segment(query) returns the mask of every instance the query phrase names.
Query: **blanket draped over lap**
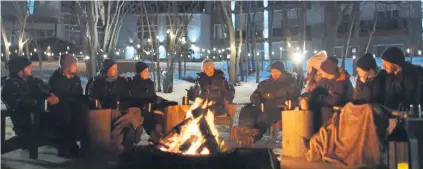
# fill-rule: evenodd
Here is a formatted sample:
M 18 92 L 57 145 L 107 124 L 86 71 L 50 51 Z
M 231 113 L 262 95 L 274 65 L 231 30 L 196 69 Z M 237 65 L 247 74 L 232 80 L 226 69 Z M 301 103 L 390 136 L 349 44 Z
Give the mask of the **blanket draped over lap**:
M 306 155 L 306 159 L 309 161 L 325 161 L 336 164 L 338 166 L 351 168 L 366 166 L 375 166 L 380 164 L 381 155 L 380 146 L 380 138 L 378 134 L 378 131 L 386 130 L 386 123 L 384 119 L 380 120 L 379 116 L 375 115 L 373 105 L 368 104 L 364 105 L 354 105 L 351 103 L 347 103 L 340 113 L 335 113 L 330 120 L 323 125 L 318 132 L 311 138 L 309 150 Z

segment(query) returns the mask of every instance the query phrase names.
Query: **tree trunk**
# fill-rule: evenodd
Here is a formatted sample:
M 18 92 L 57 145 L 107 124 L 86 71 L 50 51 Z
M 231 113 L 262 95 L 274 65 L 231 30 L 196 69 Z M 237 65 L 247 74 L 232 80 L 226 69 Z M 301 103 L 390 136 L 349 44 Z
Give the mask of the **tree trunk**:
M 351 36 L 353 31 L 354 23 L 356 22 L 355 20 L 359 17 L 357 17 L 358 15 L 357 8 L 359 8 L 359 2 L 354 2 L 353 6 L 352 7 L 352 15 L 350 17 L 349 27 L 349 31 L 347 41 L 344 50 L 344 52 L 341 65 L 342 69 L 346 70 L 345 69 L 345 64 L 346 58 L 348 54 L 350 41 L 351 40 Z
M 283 17 L 282 21 L 283 35 L 284 37 L 285 35 L 285 42 L 283 48 L 284 48 L 286 52 L 287 50 L 287 44 L 290 43 L 291 39 L 290 28 L 288 24 L 288 17 L 287 10 L 286 9 L 282 10 L 282 19 Z M 281 56 L 281 60 L 287 59 L 289 58 L 283 58 L 283 56 Z
M 226 2 L 220 1 L 220 5 L 222 12 L 224 16 L 225 22 L 228 28 L 229 36 L 230 56 L 229 78 L 229 80 L 231 84 L 235 84 L 236 82 L 236 72 L 235 68 L 236 60 L 236 54 L 235 39 L 235 35 L 234 26 L 233 28 L 230 6 L 230 1 Z
M 245 57 L 246 69 L 245 71 L 243 70 L 245 76 L 245 80 L 243 81 L 247 82 L 249 74 L 250 74 L 250 55 L 250 29 L 251 19 L 250 15 L 251 9 L 251 1 L 247 1 L 248 5 L 247 6 L 248 10 L 246 15 L 247 15 L 246 33 L 246 52 Z
M 182 56 L 180 55 L 175 56 L 178 58 L 178 78 L 181 79 L 182 79 Z
M 324 48 L 329 56 L 333 56 L 335 54 L 333 53 L 334 45 L 338 31 L 338 27 L 344 15 L 348 8 L 349 7 L 345 7 L 343 10 L 338 3 L 338 2 L 333 1 L 330 1 L 326 2 L 322 2 L 325 3 L 325 9 L 324 16 L 326 24 L 325 25 L 325 30 L 323 40 Z
M 371 41 L 373 35 L 376 30 L 376 26 L 378 21 L 378 12 L 376 12 L 376 8 L 377 2 L 374 2 L 375 9 L 375 13 L 376 13 L 373 19 L 374 20 L 372 28 L 370 31 L 368 40 L 365 46 L 365 48 L 364 53 L 368 53 L 368 49 L 370 45 Z
M 252 41 L 251 46 L 252 44 L 251 53 L 251 63 L 252 73 L 255 72 L 259 71 L 260 70 L 256 68 L 259 67 L 255 65 L 259 63 L 259 60 L 255 60 L 256 58 L 256 29 L 255 18 L 257 11 L 257 3 L 256 1 L 252 1 L 253 5 L 253 17 L 250 23 L 250 25 L 252 25 L 251 33 Z
M 270 66 L 273 62 L 274 53 L 272 48 L 273 38 L 273 31 L 274 15 L 274 11 L 275 1 L 270 1 L 272 2 L 270 6 L 270 16 L 269 18 L 270 20 L 268 28 L 269 35 L 268 40 L 270 56 L 269 57 L 269 64 Z
M 5 53 L 4 64 L 5 62 L 5 67 L 7 70 L 7 64 L 9 60 L 10 54 L 10 50 L 9 46 L 10 42 L 8 41 L 6 33 L 6 29 L 4 27 L 4 23 L 3 25 L 2 20 L 0 17 L 1 32 L 4 44 Z
M 235 71 L 237 72 L 239 71 L 241 75 L 241 81 L 243 81 L 243 73 L 241 72 L 244 72 L 243 69 L 241 61 L 242 48 L 243 42 L 243 15 L 242 17 L 243 11 L 243 4 L 241 0 L 240 2 L 239 20 L 239 40 L 237 52 L 237 63 L 234 65 L 237 66 L 237 67 Z M 238 77 L 236 74 L 236 81 L 238 81 Z M 239 66 L 239 70 L 238 68 L 238 64 Z

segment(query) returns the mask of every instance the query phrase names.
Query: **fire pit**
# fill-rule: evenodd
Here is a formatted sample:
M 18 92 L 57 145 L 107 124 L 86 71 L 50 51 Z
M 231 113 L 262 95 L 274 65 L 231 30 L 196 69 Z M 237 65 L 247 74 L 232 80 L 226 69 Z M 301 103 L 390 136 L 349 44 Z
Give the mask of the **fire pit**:
M 187 169 L 192 168 L 198 169 L 202 168 L 206 169 L 213 168 L 252 168 L 256 169 L 263 168 L 280 168 L 279 162 L 270 149 L 231 149 L 224 141 L 219 138 L 219 133 L 214 123 L 214 114 L 209 107 L 213 105 L 213 102 L 197 98 L 186 115 L 186 119 L 177 125 L 157 142 L 150 140 L 150 144 L 146 147 L 140 147 L 130 154 L 125 155 L 125 157 L 121 159 L 119 168 L 182 168 Z

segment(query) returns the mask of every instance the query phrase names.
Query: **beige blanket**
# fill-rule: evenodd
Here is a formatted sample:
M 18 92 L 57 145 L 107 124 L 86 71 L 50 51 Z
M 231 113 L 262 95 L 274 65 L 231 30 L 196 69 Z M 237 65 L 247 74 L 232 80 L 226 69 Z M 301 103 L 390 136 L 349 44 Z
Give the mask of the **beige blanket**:
M 380 156 L 381 156 L 379 144 L 379 139 L 374 121 L 375 118 L 373 114 L 372 105 L 353 105 L 352 103 L 348 103 L 342 110 L 340 114 L 335 113 L 332 118 L 321 127 L 319 132 L 314 135 L 310 141 L 310 148 L 306 155 L 306 159 L 309 161 L 325 161 L 337 164 L 337 166 L 348 168 L 353 168 L 365 166 L 374 166 L 380 163 Z

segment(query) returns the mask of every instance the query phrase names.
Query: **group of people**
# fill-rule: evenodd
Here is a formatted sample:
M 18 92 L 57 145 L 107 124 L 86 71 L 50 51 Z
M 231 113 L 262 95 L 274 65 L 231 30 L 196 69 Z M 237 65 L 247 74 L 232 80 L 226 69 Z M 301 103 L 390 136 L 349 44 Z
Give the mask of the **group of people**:
M 281 110 L 291 110 L 298 107 L 312 111 L 314 115 L 314 131 L 317 132 L 321 126 L 331 118 L 334 113 L 334 108 L 343 106 L 348 102 L 355 104 L 378 104 L 383 106 L 392 110 L 405 110 L 412 111 L 416 115 L 419 107 L 422 103 L 423 74 L 422 67 L 406 62 L 404 53 L 400 48 L 392 47 L 385 50 L 381 56 L 383 69 L 378 68 L 374 55 L 370 53 L 364 55 L 357 59 L 356 64 L 357 78 L 356 83 L 354 88 L 350 80 L 350 76 L 347 71 L 338 66 L 338 60 L 333 57 L 328 57 L 325 51 L 321 51 L 307 61 L 307 70 L 306 85 L 301 95 L 301 88 L 293 77 L 286 71 L 282 62 L 277 61 L 271 65 L 271 76 L 266 80 L 259 83 L 257 88 L 250 97 L 252 105 L 247 106 L 241 109 L 239 124 L 241 126 L 259 130 L 252 136 L 255 141 L 260 140 L 268 128 L 281 118 Z M 379 114 L 380 118 L 387 119 L 391 114 Z M 387 128 L 380 130 L 383 132 Z M 410 109 L 411 106 L 416 109 Z
M 154 83 L 149 77 L 149 72 L 148 65 L 143 62 L 136 62 L 136 73 L 134 77 L 130 78 L 119 77 L 118 66 L 114 60 L 106 59 L 103 61 L 102 68 L 96 77 L 92 79 L 86 87 L 87 89 L 85 95 L 82 87 L 80 78 L 77 74 L 78 68 L 78 63 L 77 58 L 69 54 L 62 54 L 59 60 L 60 67 L 53 73 L 47 83 L 40 79 L 32 76 L 32 64 L 30 60 L 25 57 L 14 57 L 8 63 L 9 76 L 2 80 L 2 86 L 1 97 L 8 110 L 12 112 L 11 118 L 13 125 L 13 129 L 17 136 L 25 137 L 30 135 L 32 130 L 32 124 L 30 112 L 39 114 L 38 130 L 40 137 L 50 138 L 58 147 L 58 156 L 65 157 L 73 157 L 79 155 L 81 147 L 77 145 L 77 140 L 83 143 L 87 133 L 86 128 L 87 114 L 90 109 L 112 109 L 125 110 L 132 107 L 136 107 L 142 109 L 143 127 L 148 134 L 154 139 L 159 139 L 163 132 L 163 125 L 162 112 L 165 107 L 171 105 L 176 105 L 177 102 L 168 101 L 156 95 Z M 122 130 L 124 134 L 124 140 L 122 143 L 125 149 L 131 149 L 140 139 L 142 128 L 133 128 L 137 126 L 129 126 Z M 146 108 L 149 103 L 151 103 L 151 112 Z M 127 133 L 137 133 L 135 134 L 125 134 Z
M 77 153 L 79 148 L 76 143 L 85 133 L 84 115 L 90 109 L 117 109 L 122 110 L 132 107 L 142 108 L 149 103 L 154 103 L 153 111 L 142 111 L 144 122 L 143 126 L 147 133 L 154 139 L 158 139 L 163 133 L 163 112 L 164 107 L 178 103 L 166 100 L 156 95 L 154 83 L 149 77 L 148 65 L 142 62 L 136 62 L 136 75 L 132 78 L 119 77 L 118 66 L 114 60 L 104 59 L 101 70 L 95 78 L 86 85 L 88 91 L 84 94 L 80 79 L 77 74 L 78 67 L 77 60 L 73 55 L 65 54 L 60 57 L 60 66 L 53 74 L 47 83 L 37 78 L 32 76 L 32 64 L 26 57 L 15 57 L 8 62 L 9 74 L 6 80 L 2 81 L 2 99 L 8 109 L 14 111 L 11 117 L 16 135 L 25 135 L 29 133 L 30 121 L 29 112 L 44 112 L 44 100 L 49 103 L 51 113 L 41 114 L 39 131 L 53 131 L 64 136 L 65 141 L 60 143 L 59 155 L 67 156 Z M 310 58 L 307 63 L 307 72 L 306 85 L 303 93 L 295 78 L 285 69 L 283 62 L 277 61 L 271 65 L 271 74 L 269 78 L 259 83 L 256 90 L 250 95 L 251 104 L 241 109 L 239 120 L 240 126 L 252 128 L 259 130 L 253 137 L 255 141 L 259 140 L 270 126 L 281 119 L 281 110 L 290 110 L 299 105 L 302 109 L 310 109 L 315 115 L 316 130 L 332 116 L 334 107 L 343 105 L 351 101 L 357 104 L 377 103 L 392 109 L 398 109 L 401 105 L 405 107 L 421 105 L 422 89 L 421 68 L 405 61 L 404 53 L 400 48 L 392 47 L 384 51 L 381 57 L 384 70 L 378 68 L 373 54 L 365 54 L 356 60 L 356 70 L 358 74 L 355 89 L 351 83 L 350 74 L 338 66 L 338 60 L 333 57 L 328 57 L 324 51 Z M 215 69 L 213 61 L 207 59 L 202 62 L 202 72 L 198 73 L 200 88 L 200 96 L 216 102 L 211 108 L 218 114 L 225 112 L 225 105 L 234 101 L 235 89 L 226 79 L 222 71 Z M 129 148 L 137 142 L 139 135 L 124 137 L 132 141 L 124 147 Z M 129 127 L 138 134 L 142 129 Z

